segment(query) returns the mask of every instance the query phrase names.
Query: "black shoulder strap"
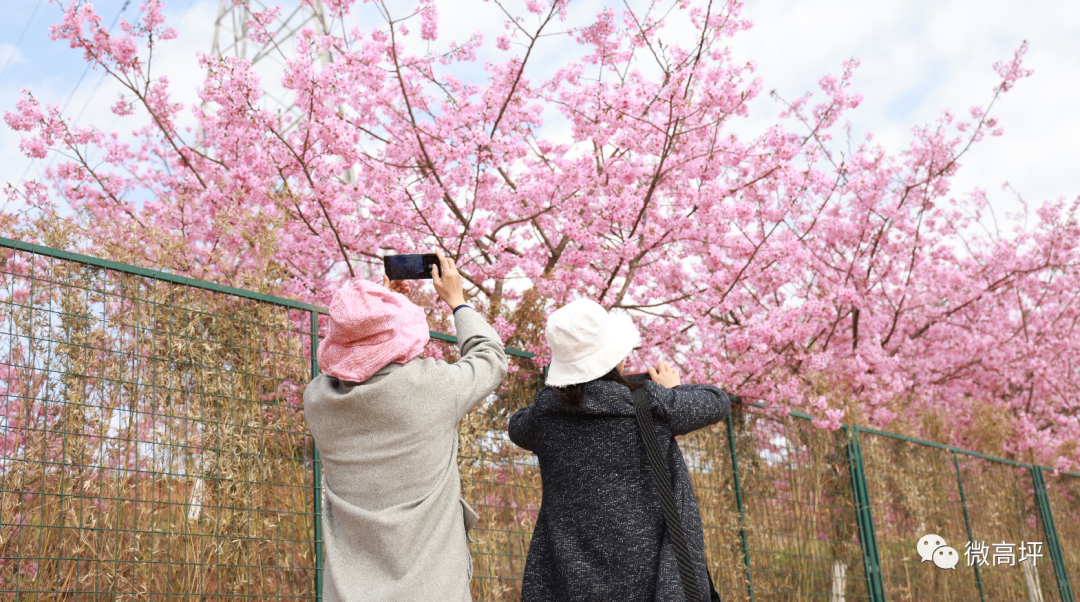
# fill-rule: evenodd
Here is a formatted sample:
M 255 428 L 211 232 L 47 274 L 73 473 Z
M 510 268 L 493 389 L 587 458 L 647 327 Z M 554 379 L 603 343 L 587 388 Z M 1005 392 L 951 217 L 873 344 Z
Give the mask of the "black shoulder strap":
M 701 598 L 692 565 L 692 561 L 686 543 L 685 535 L 673 494 L 669 473 L 661 455 L 661 451 L 655 433 L 654 425 L 649 409 L 648 395 L 645 387 L 640 387 L 632 393 L 636 417 L 650 463 L 651 469 L 663 509 L 665 521 L 674 549 L 677 560 L 686 602 L 699 602 Z

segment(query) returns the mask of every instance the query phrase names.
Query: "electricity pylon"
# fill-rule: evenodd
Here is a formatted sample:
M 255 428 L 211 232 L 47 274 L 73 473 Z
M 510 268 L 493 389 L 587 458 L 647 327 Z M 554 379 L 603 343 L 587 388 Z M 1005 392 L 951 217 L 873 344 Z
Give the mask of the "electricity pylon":
M 252 68 L 259 76 L 262 83 L 262 94 L 259 102 L 264 108 L 277 110 L 284 114 L 292 113 L 293 118 L 286 130 L 298 123 L 299 111 L 287 98 L 286 92 L 279 84 L 286 60 L 294 55 L 292 38 L 304 27 L 311 27 L 318 36 L 328 33 L 329 23 L 322 0 L 313 0 L 306 2 L 299 0 L 283 0 L 283 5 L 274 22 L 264 29 L 269 33 L 273 33 L 273 39 L 262 45 L 249 37 L 247 22 L 251 20 L 251 7 L 260 12 L 267 9 L 266 3 L 261 0 L 246 0 L 235 5 L 232 0 L 219 0 L 219 8 L 211 50 L 211 54 L 219 56 L 231 56 L 252 61 Z M 317 60 L 321 67 L 325 67 L 330 58 L 326 52 L 320 52 Z M 353 169 L 347 168 L 342 177 L 348 182 L 354 181 Z
M 250 60 L 263 85 L 263 93 L 260 101 L 267 108 L 276 108 L 285 113 L 292 112 L 295 107 L 284 99 L 283 89 L 275 89 L 275 84 L 281 80 L 281 71 L 285 66 L 285 60 L 293 55 L 292 37 L 305 27 L 312 27 L 318 36 L 327 33 L 328 21 L 322 0 L 303 2 L 299 0 L 285 0 L 281 10 L 274 22 L 266 27 L 266 32 L 274 34 L 272 40 L 262 45 L 249 37 L 247 23 L 251 18 L 251 8 L 261 12 L 268 7 L 262 0 L 246 0 L 235 6 L 233 0 L 220 0 L 211 51 L 211 55 L 230 56 Z M 318 59 L 323 67 L 329 59 L 324 52 Z M 277 0 L 270 0 L 273 5 Z

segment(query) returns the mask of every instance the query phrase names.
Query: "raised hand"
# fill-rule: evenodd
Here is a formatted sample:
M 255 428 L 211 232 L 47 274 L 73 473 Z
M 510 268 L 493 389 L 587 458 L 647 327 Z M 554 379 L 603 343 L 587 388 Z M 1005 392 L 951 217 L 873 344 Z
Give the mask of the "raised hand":
M 383 277 L 383 286 L 394 292 L 405 294 L 408 292 L 409 288 L 406 282 L 401 280 L 395 281 L 391 281 L 385 274 Z
M 437 266 L 432 266 L 432 280 L 439 297 L 452 309 L 465 303 L 463 292 L 463 285 L 461 276 L 457 269 L 454 260 L 445 256 L 440 249 L 436 251 L 442 270 L 442 276 L 439 275 L 439 270 Z
M 662 385 L 667 388 L 671 388 L 681 384 L 679 373 L 677 369 L 673 369 L 665 362 L 660 362 L 656 368 L 649 367 L 648 372 L 652 380 Z

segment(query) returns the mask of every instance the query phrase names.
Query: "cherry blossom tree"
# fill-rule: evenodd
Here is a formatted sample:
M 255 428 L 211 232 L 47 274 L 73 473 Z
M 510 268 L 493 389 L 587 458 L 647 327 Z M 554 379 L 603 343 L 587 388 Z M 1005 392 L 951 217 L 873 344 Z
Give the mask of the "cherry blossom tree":
M 1065 468 L 1079 461 L 1080 354 L 1077 202 L 1052 201 L 1034 211 L 1034 223 L 1002 232 L 984 228 L 990 207 L 982 191 L 952 191 L 950 182 L 966 152 L 985 137 L 1003 134 L 991 110 L 1003 94 L 1030 73 L 1022 64 L 1026 45 L 995 67 L 1001 83 L 964 117 L 947 111 L 929 126 L 914 128 L 908 149 L 890 154 L 870 138 L 853 140 L 843 118 L 862 101 L 850 86 L 856 60 L 819 80 L 819 91 L 784 102 L 783 118 L 758 137 L 732 133 L 763 88 L 751 65 L 734 62 L 729 47 L 748 26 L 738 1 L 684 0 L 604 9 L 587 23 L 568 22 L 566 0 L 492 1 L 506 14 L 505 35 L 447 43 L 437 15 L 451 4 L 420 0 L 414 12 L 373 1 L 384 20 L 367 29 L 342 27 L 356 1 L 323 0 L 334 20 L 327 36 L 304 30 L 279 79 L 301 116 L 269 111 L 258 103 L 263 85 L 245 60 L 203 55 L 197 67 L 207 72 L 195 106 L 174 102 L 167 75 L 154 71 L 154 53 L 177 33 L 166 25 L 159 0 L 146 0 L 140 20 L 111 35 L 89 2 L 74 0 L 52 32 L 125 87 L 112 111 L 146 117 L 132 137 L 81 125 L 27 92 L 5 123 L 24 134 L 22 151 L 38 159 L 57 152 L 63 158 L 44 178 L 8 190 L 32 211 L 3 227 L 12 235 L 30 237 L 47 223 L 69 223 L 84 251 L 190 276 L 326 304 L 343 279 L 376 276 L 384 253 L 425 252 L 439 246 L 458 261 L 474 303 L 489 314 L 507 343 L 545 356 L 542 319 L 559 305 L 583 296 L 633 315 L 645 338 L 634 363 L 675 360 L 687 380 L 719 383 L 748 400 L 811 412 L 819 426 L 835 428 L 842 419 Z M 558 35 L 580 55 L 543 80 L 533 77 L 542 39 Z M 271 11 L 255 12 L 248 26 L 254 39 L 272 40 Z M 552 107 L 568 125 L 567 135 L 544 128 Z M 493 44 L 508 59 L 480 62 L 477 54 Z M 192 132 L 178 126 L 186 115 L 199 123 Z M 482 81 L 462 75 L 482 68 Z

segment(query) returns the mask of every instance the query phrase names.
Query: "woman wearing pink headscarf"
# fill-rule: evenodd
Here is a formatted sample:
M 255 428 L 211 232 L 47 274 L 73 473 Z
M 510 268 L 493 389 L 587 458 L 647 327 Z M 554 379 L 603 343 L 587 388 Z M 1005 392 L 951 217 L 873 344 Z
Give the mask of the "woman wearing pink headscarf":
M 336 293 L 330 305 L 330 331 L 317 350 L 322 374 L 309 383 L 304 396 L 304 413 L 322 458 L 325 498 L 323 521 L 326 546 L 323 600 L 329 602 L 430 600 L 471 602 L 470 583 L 473 563 L 467 546 L 467 531 L 476 523 L 477 515 L 460 497 L 456 423 L 494 390 L 507 373 L 508 361 L 498 334 L 475 310 L 464 304 L 461 278 L 453 261 L 438 251 L 443 277 L 433 267 L 432 278 L 436 291 L 453 311 L 461 359 L 455 363 L 419 357 L 429 337 L 424 311 L 404 297 L 405 283 L 385 280 L 382 286 L 360 279 L 351 281 Z

